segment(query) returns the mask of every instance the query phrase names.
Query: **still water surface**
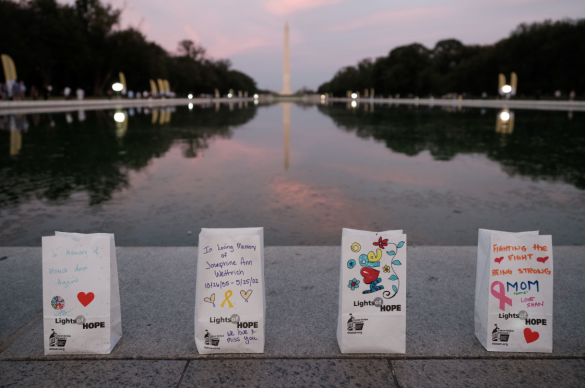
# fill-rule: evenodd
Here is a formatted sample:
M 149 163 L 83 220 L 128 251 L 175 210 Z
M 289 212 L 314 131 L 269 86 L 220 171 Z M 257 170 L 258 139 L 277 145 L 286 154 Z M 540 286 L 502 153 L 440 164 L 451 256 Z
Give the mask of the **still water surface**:
M 293 104 L 174 107 L 163 110 L 139 109 L 125 110 L 126 120 L 119 124 L 113 119 L 115 110 L 0 116 L 0 188 L 0 246 L 40 246 L 41 236 L 63 231 L 115 233 L 117 246 L 171 246 L 196 245 L 199 228 L 264 226 L 266 245 L 339 245 L 342 227 L 370 230 L 404 229 L 412 245 L 477 245 L 477 227 L 514 231 L 535 230 L 552 235 L 556 246 L 585 243 L 585 112 L 515 110 L 507 123 L 499 120 L 499 109 L 452 109 L 406 106 L 297 105 Z

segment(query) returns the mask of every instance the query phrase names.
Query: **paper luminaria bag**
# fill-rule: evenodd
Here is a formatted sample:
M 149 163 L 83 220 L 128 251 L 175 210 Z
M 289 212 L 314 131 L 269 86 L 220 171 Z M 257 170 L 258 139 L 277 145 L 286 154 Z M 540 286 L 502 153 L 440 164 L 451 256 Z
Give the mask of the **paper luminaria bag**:
M 84 234 L 56 232 L 55 236 L 43 237 L 42 242 L 44 345 L 46 355 L 71 354 L 109 354 L 122 336 L 120 301 L 115 243 L 113 234 Z
M 518 352 L 552 352 L 553 298 L 553 264 L 552 237 L 548 235 L 539 235 L 537 231 L 517 233 L 511 233 L 479 229 L 475 303 L 475 333 L 481 344 L 489 351 Z
M 406 236 L 401 230 L 380 232 L 371 232 L 348 229 L 343 229 L 339 297 L 339 309 L 337 333 L 338 344 L 342 353 L 405 353 L 406 334 Z
M 221 229 L 207 229 L 203 228 L 199 236 L 195 309 L 195 343 L 200 354 L 229 353 L 263 353 L 265 341 L 265 305 L 263 228 Z

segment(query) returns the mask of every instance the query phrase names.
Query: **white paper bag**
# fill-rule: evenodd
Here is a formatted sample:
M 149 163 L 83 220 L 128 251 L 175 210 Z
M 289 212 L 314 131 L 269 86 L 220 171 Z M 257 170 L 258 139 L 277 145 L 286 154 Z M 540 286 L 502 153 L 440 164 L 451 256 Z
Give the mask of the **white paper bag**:
M 339 309 L 337 333 L 338 343 L 342 353 L 405 353 L 406 330 L 406 236 L 401 230 L 380 232 L 378 233 L 347 229 L 343 229 L 339 297 Z
M 199 236 L 195 312 L 195 343 L 200 354 L 226 353 L 263 353 L 265 340 L 265 305 L 263 228 L 223 229 L 207 229 L 203 228 Z
M 538 231 L 517 233 L 511 233 L 479 229 L 475 303 L 475 330 L 477 338 L 488 351 L 521 352 L 552 352 L 553 272 L 552 236 L 539 235 Z
M 68 354 L 109 354 L 122 336 L 120 301 L 114 234 L 84 234 L 56 232 L 56 236 L 42 237 L 43 305 L 45 355 Z

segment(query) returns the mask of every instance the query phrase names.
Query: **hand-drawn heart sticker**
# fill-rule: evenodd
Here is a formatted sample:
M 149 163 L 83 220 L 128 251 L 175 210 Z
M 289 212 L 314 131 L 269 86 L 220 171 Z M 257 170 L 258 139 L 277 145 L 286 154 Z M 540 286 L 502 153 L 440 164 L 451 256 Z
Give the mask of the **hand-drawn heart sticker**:
M 377 280 L 379 276 L 380 272 L 379 271 L 369 267 L 363 267 L 360 272 L 364 279 L 364 283 L 369 284 Z
M 544 257 L 539 257 L 537 258 L 537 262 L 540 262 L 544 264 L 549 258 L 548 256 Z
M 95 296 L 93 292 L 86 293 L 82 292 L 77 293 L 77 297 L 80 303 L 85 307 L 86 307 L 94 300 Z
M 240 294 L 244 299 L 246 302 L 247 303 L 249 298 L 254 290 L 250 289 L 247 291 L 242 290 L 241 289 Z
M 215 307 L 214 300 L 215 302 L 215 293 L 214 293 L 209 297 L 204 297 L 204 300 L 205 302 L 213 304 L 213 307 Z
M 539 334 L 537 331 L 533 331 L 529 328 L 525 328 L 524 331 L 524 336 L 527 343 L 530 343 L 535 341 L 539 339 Z
M 495 258 L 495 260 L 493 260 L 499 264 L 503 261 L 504 257 L 499 257 L 501 258 Z

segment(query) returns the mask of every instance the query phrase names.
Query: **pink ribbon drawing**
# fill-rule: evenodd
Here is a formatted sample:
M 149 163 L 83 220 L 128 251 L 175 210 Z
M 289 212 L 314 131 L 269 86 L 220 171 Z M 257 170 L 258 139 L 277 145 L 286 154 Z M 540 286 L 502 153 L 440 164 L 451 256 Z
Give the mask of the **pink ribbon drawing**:
M 496 281 L 492 283 L 491 288 L 491 294 L 500 301 L 499 308 L 503 311 L 505 311 L 505 305 L 508 304 L 512 307 L 512 299 L 506 296 L 505 293 L 505 287 L 503 283 L 499 281 Z M 495 288 L 497 285 L 500 291 L 496 291 Z

